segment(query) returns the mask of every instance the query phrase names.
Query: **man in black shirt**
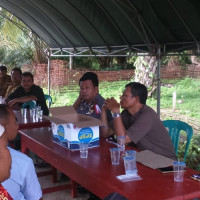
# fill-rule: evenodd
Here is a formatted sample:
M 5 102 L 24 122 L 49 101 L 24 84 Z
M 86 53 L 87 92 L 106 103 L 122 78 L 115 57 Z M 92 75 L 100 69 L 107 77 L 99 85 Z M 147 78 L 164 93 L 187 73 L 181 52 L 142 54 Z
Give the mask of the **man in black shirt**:
M 18 88 L 12 93 L 7 97 L 6 102 L 8 102 L 8 105 L 11 106 L 19 105 L 21 106 L 22 104 L 32 100 L 36 101 L 37 105 L 41 106 L 44 115 L 48 115 L 49 113 L 48 106 L 47 108 L 46 102 L 42 88 L 34 84 L 33 75 L 29 72 L 24 72 L 22 75 L 22 79 L 21 86 Z

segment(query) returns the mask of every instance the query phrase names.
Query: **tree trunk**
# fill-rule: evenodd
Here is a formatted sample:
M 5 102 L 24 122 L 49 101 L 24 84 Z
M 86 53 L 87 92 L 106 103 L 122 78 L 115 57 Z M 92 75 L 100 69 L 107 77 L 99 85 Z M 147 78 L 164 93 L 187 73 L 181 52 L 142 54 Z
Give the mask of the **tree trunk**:
M 134 65 L 136 67 L 135 72 L 135 81 L 143 84 L 147 87 L 149 92 L 148 95 L 148 96 L 152 96 L 152 95 L 156 88 L 156 68 L 157 64 L 156 61 L 156 57 L 154 56 L 147 56 L 143 57 L 138 57 L 135 62 Z

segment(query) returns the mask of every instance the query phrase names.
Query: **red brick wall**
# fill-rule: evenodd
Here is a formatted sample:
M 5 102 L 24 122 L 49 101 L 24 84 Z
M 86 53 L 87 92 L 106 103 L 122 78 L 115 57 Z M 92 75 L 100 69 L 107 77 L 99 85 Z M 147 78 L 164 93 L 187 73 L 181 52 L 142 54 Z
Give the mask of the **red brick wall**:
M 50 78 L 51 83 L 51 87 L 59 87 L 70 84 L 77 84 L 80 78 L 84 73 L 88 71 L 89 70 L 69 70 L 68 67 L 68 63 L 67 61 L 57 60 L 52 60 L 51 63 L 50 73 L 51 79 Z M 188 76 L 194 78 L 200 78 L 200 65 L 189 65 L 184 68 L 181 66 L 162 66 L 161 69 L 161 78 L 182 78 L 186 76 Z M 126 80 L 130 80 L 133 78 L 134 74 L 134 70 L 120 70 L 116 71 L 95 71 L 98 75 L 100 81 L 109 81 Z M 38 65 L 31 66 L 31 67 L 27 65 L 23 66 L 22 70 L 25 71 L 30 71 L 30 68 L 34 76 L 35 83 L 41 86 L 47 86 L 48 75 L 48 68 L 47 64 L 36 64 Z
M 90 70 L 69 70 L 67 66 L 68 62 L 66 61 L 58 60 L 55 60 L 51 61 L 50 75 L 51 77 L 50 81 L 51 83 L 51 87 L 58 87 L 70 84 L 78 84 L 80 77 L 86 72 Z M 108 81 L 125 80 L 129 80 L 133 78 L 134 74 L 134 70 L 121 70 L 117 71 L 93 71 L 97 74 L 100 81 Z M 31 70 L 34 75 L 34 80 L 35 84 L 37 84 L 41 86 L 47 86 L 47 82 L 48 78 L 47 73 L 48 75 L 48 68 L 47 64 L 38 64 L 34 66 L 32 66 L 32 70 Z M 24 71 L 30 71 L 30 66 L 26 65 L 21 69 Z

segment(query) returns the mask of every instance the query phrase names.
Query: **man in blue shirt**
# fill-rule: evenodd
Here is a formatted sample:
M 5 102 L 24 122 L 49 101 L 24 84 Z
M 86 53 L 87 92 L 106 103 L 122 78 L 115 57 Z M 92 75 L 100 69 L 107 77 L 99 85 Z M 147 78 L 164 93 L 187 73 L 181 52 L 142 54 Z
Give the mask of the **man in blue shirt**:
M 26 155 L 11 148 L 9 148 L 9 150 L 11 155 L 12 161 L 10 173 L 10 178 L 3 182 L 2 183 L 3 187 L 6 189 L 13 199 L 14 200 L 37 200 L 42 199 L 42 193 L 40 185 L 34 168 L 33 161 L 27 156 Z M 10 108 L 5 105 L 4 106 L 4 112 L 6 106 L 5 121 L 1 124 L 5 129 L 5 134 L 6 136 L 8 141 L 13 141 L 15 138 L 17 134 L 18 129 L 18 125 L 16 122 L 16 118 L 11 108 Z M 4 105 L 0 106 L 0 113 L 2 112 L 3 106 Z

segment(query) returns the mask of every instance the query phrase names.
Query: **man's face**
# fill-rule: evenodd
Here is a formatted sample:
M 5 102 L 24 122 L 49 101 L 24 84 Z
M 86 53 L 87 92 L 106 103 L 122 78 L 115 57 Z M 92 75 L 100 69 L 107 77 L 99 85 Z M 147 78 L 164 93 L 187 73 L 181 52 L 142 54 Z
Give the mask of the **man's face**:
M 94 86 L 91 80 L 84 80 L 86 81 L 81 81 L 80 84 L 80 94 L 82 98 L 83 99 L 89 102 L 93 100 L 94 98 L 98 93 L 98 87 L 94 87 Z
M 11 110 L 13 109 L 7 108 L 9 112 L 9 118 L 7 124 L 5 126 L 6 134 L 8 141 L 13 141 L 16 137 L 18 132 L 18 128 L 19 128 L 17 123 L 16 122 L 16 118 L 13 111 Z
M 0 70 L 0 78 L 1 78 L 7 74 L 8 73 L 4 70 Z
M 11 72 L 11 78 L 13 83 L 21 83 L 21 79 L 22 79 L 19 71 L 15 70 Z
M 31 87 L 32 87 L 34 82 L 33 81 L 31 77 L 29 76 L 26 77 L 22 76 L 22 80 L 21 83 L 22 87 L 26 90 L 24 91 L 29 91 Z
M 136 101 L 136 97 L 132 97 L 131 87 L 126 87 L 124 91 L 123 92 L 122 96 L 120 98 L 120 102 L 121 108 L 126 109 L 127 109 L 134 106 Z

